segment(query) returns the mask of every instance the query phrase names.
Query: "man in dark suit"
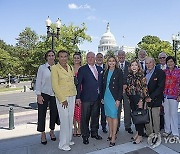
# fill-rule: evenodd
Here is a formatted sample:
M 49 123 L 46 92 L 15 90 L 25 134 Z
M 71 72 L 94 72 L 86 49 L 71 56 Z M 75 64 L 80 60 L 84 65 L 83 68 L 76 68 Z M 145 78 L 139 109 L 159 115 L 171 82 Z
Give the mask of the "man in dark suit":
M 156 65 L 157 68 L 164 70 L 167 68 L 166 61 L 167 56 L 165 52 L 161 52 L 161 54 L 160 52 L 158 56 L 159 64 Z M 163 105 L 161 105 L 160 110 L 160 130 L 163 129 L 164 129 L 164 109 Z
M 156 65 L 156 67 L 163 70 L 167 68 L 166 61 L 167 56 L 166 53 L 162 52 L 161 53 L 160 52 L 158 56 L 159 64 Z
M 150 123 L 148 124 L 146 124 L 146 133 L 148 136 L 152 133 L 159 133 L 160 129 L 160 107 L 164 98 L 163 95 L 164 88 L 165 84 L 165 75 L 164 71 L 155 67 L 155 62 L 153 58 L 149 57 L 145 59 L 147 69 L 145 75 L 147 82 L 149 96 L 150 97 L 146 98 L 147 106 L 148 109 L 150 114 Z
M 127 78 L 129 71 L 128 72 L 129 62 L 125 61 L 125 56 L 126 56 L 124 51 L 123 50 L 119 50 L 118 52 L 119 68 L 121 68 L 121 69 L 123 73 L 123 100 L 124 116 L 124 123 L 125 129 L 128 133 L 133 134 L 133 132 L 131 128 L 131 117 L 130 113 L 131 111 L 130 107 L 130 103 L 125 91 L 126 87 L 127 89 L 126 82 Z M 120 119 L 121 115 L 120 117 L 122 106 L 122 102 L 119 108 L 119 114 L 118 118 L 119 116 L 118 122 L 119 120 L 119 125 L 118 125 L 120 128 Z
M 77 96 L 76 101 L 77 104 L 81 103 L 82 105 L 82 109 L 81 107 L 82 112 L 81 117 L 81 132 L 84 144 L 89 144 L 89 140 L 88 139 L 91 132 L 91 137 L 101 141 L 102 137 L 98 135 L 99 124 L 99 120 L 100 104 L 101 99 L 102 85 L 103 69 L 100 67 L 95 65 L 95 54 L 92 52 L 88 52 L 86 57 L 87 63 L 87 64 L 79 68 L 78 75 Z M 89 122 L 91 118 L 90 128 L 91 126 L 91 131 L 89 131 Z
M 101 117 L 101 121 L 102 131 L 105 133 L 107 133 L 106 125 L 107 125 L 105 113 L 104 109 L 104 105 L 102 102 L 100 105 Z M 97 53 L 96 56 L 96 65 L 101 67 L 103 70 L 104 72 L 105 68 L 105 64 L 103 64 L 103 58 L 104 60 L 103 55 L 102 53 Z
M 146 71 L 145 58 L 146 60 L 147 55 L 146 50 L 140 49 L 138 53 L 138 59 L 142 69 L 145 71 Z

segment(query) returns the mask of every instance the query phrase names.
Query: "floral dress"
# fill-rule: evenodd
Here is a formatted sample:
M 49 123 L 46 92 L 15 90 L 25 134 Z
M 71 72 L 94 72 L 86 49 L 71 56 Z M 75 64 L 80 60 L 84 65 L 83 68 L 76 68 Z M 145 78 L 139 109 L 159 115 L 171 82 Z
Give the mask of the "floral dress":
M 135 73 L 137 74 L 130 73 L 127 77 L 127 86 L 126 91 L 127 95 L 130 99 L 131 106 L 132 110 L 136 109 L 137 108 L 137 103 L 138 103 L 140 99 L 144 101 L 146 97 L 150 96 L 148 94 L 148 90 L 147 86 L 146 79 L 143 73 Z M 130 98 L 134 98 L 135 97 L 137 101 L 134 101 Z M 131 104 L 133 103 L 135 102 L 135 104 Z M 132 106 L 136 106 L 136 107 L 132 107 Z

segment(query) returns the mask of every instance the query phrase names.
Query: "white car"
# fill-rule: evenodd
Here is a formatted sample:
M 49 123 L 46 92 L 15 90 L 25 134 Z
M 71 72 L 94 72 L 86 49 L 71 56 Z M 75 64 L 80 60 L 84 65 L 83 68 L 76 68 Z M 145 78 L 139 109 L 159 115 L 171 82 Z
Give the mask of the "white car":
M 2 84 L 3 82 L 3 84 L 7 83 L 7 80 L 4 78 L 0 78 L 0 84 Z

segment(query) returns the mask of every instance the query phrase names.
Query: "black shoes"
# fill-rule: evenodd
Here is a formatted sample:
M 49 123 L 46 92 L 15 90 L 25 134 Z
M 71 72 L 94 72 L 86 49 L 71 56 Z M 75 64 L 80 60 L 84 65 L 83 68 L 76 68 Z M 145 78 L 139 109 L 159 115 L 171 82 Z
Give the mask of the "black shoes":
M 112 139 L 112 137 L 108 137 L 107 140 L 107 141 L 111 141 Z
M 109 147 L 111 147 L 115 146 L 115 143 L 111 142 L 110 141 Z
M 125 129 L 129 134 L 133 134 L 133 132 L 131 128 L 125 128 Z
M 95 138 L 97 140 L 102 140 L 102 137 L 101 136 L 97 134 L 98 135 L 91 135 L 91 138 Z
M 103 133 L 107 133 L 107 129 L 105 128 L 102 129 Z
M 88 138 L 83 138 L 83 144 L 89 144 L 89 142 Z
M 47 143 L 46 135 L 47 134 L 43 133 L 41 135 L 41 144 L 46 145 Z

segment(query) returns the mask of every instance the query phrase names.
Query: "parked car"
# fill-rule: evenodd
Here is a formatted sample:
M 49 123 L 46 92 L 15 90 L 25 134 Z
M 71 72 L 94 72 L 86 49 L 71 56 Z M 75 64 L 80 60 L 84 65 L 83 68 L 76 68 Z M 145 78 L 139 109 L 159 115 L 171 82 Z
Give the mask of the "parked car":
M 2 84 L 3 82 L 3 84 L 7 83 L 7 79 L 0 77 L 0 84 Z
M 10 79 L 10 83 L 19 83 L 20 81 L 20 79 L 16 77 L 12 77 L 11 75 Z
M 37 77 L 33 78 L 31 84 L 31 88 L 30 89 L 34 91 L 36 86 L 36 78 Z

